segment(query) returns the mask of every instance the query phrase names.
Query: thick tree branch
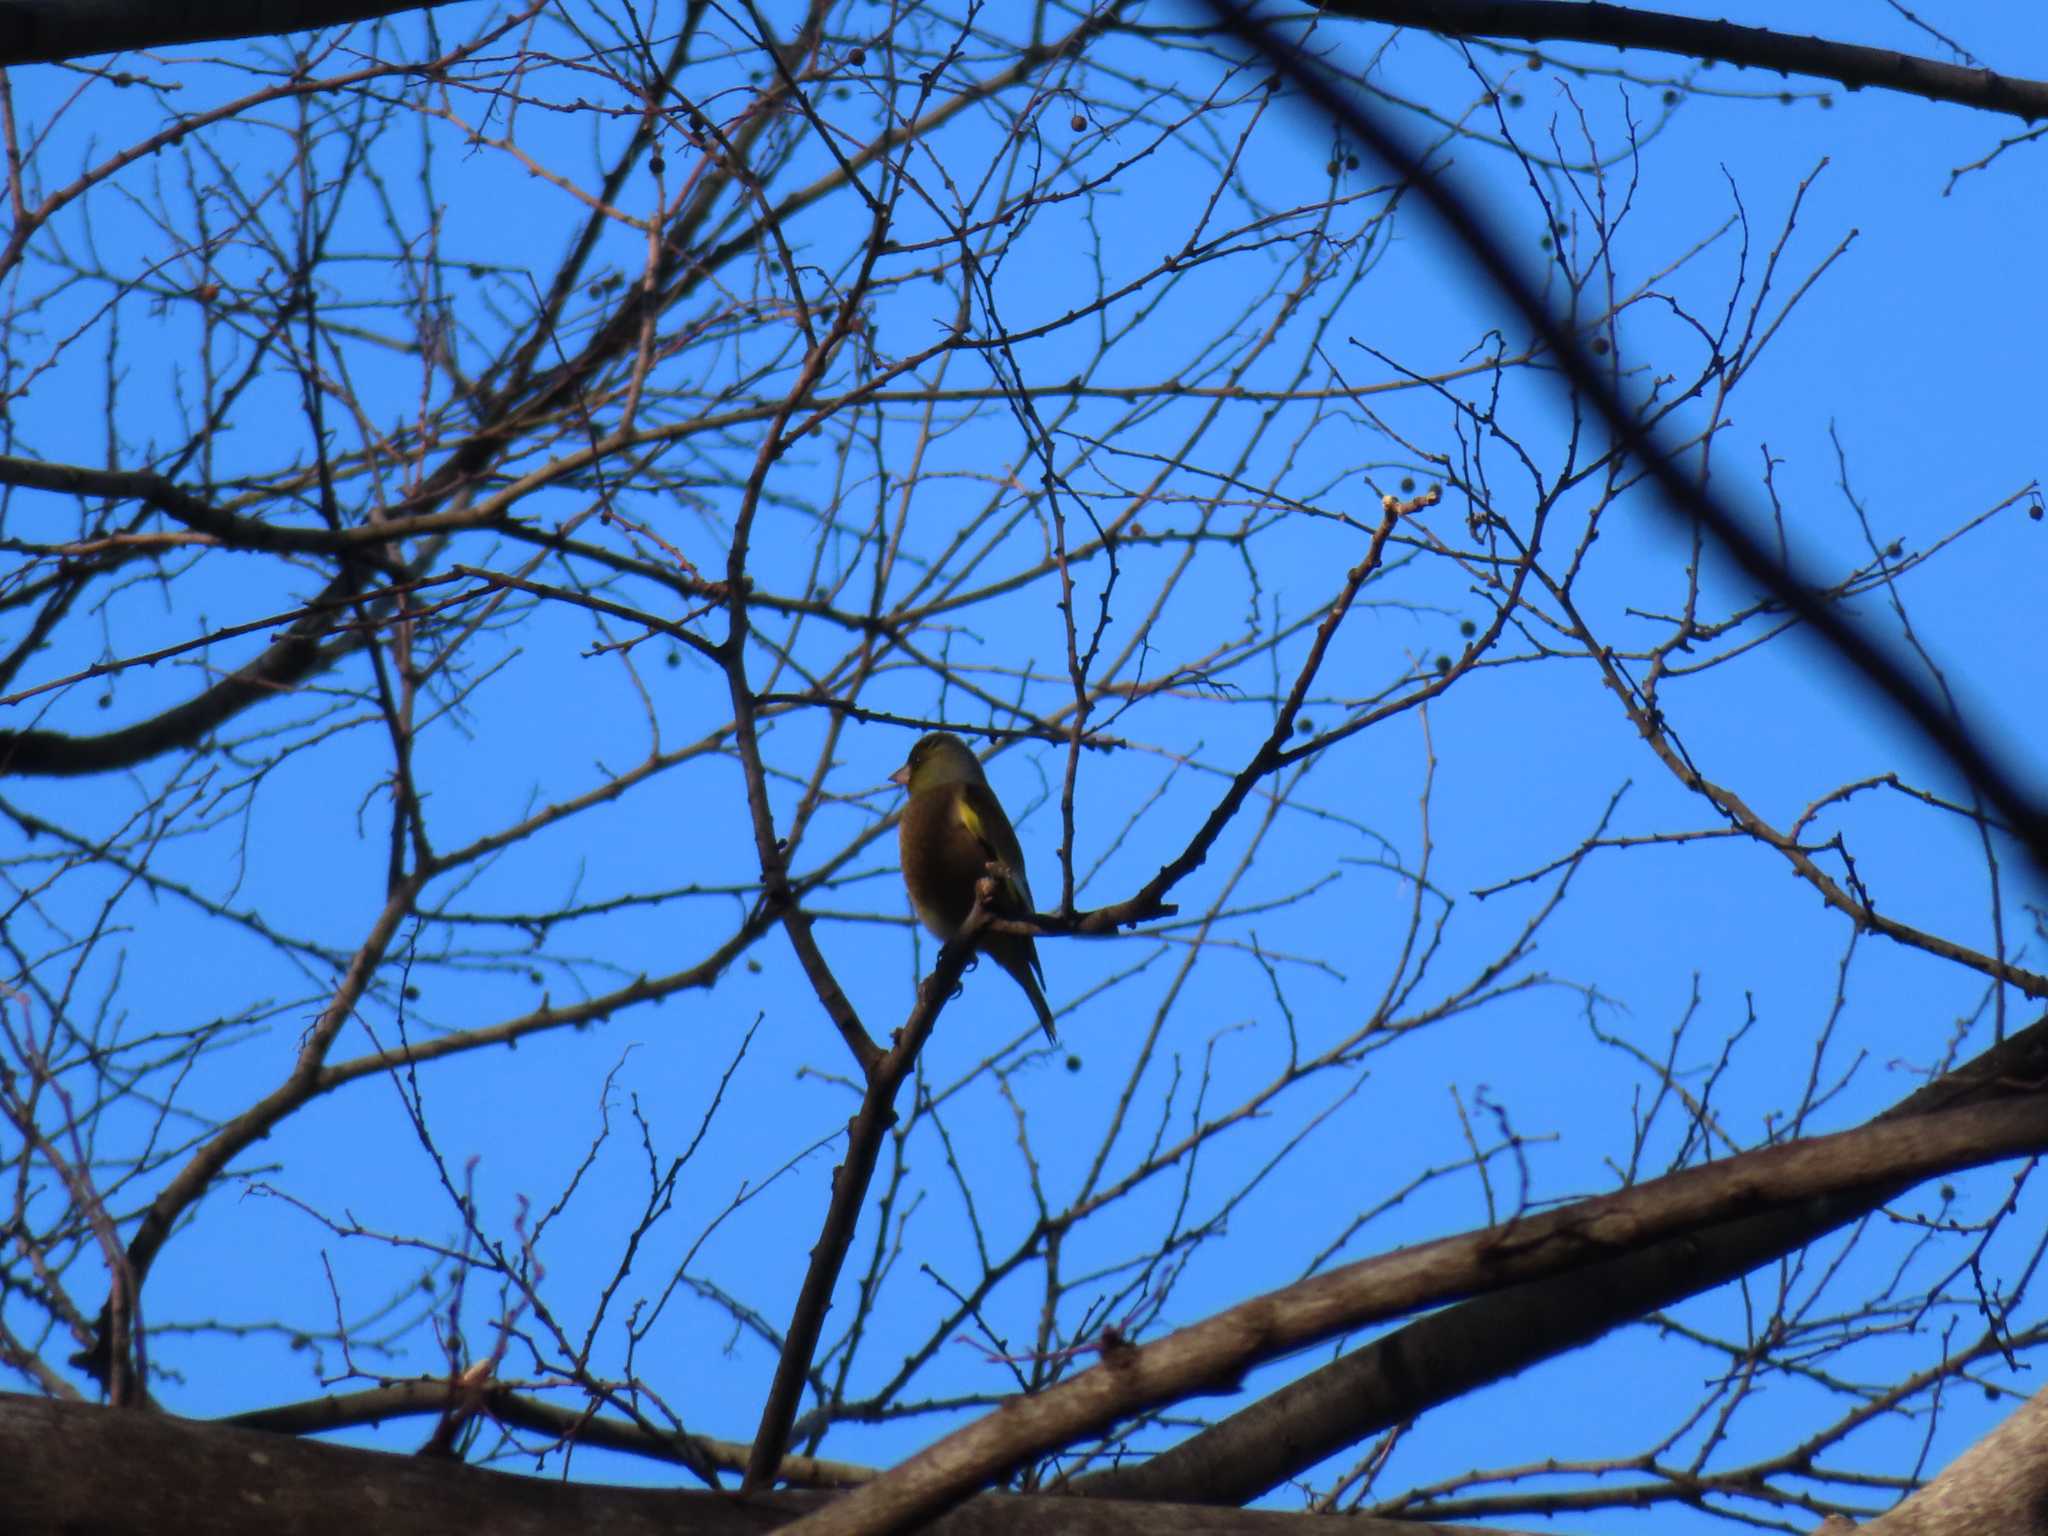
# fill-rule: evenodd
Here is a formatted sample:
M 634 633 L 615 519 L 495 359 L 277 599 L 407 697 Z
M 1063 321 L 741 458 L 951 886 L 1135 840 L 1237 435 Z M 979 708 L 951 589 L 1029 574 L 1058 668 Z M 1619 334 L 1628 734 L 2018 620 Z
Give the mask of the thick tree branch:
M 0 67 L 186 43 L 289 33 L 336 26 L 429 7 L 437 0 L 210 0 L 204 5 L 148 0 L 0 0 Z
M 565 1532 L 602 1531 L 608 1536 L 756 1536 L 818 1508 L 832 1495 L 812 1491 L 741 1495 L 617 1487 L 487 1471 L 437 1458 L 398 1456 L 147 1414 L 0 1393 L 0 1526 L 11 1536 L 75 1536 L 82 1532 L 148 1531 L 151 1536 L 356 1536 L 446 1536 L 486 1530 L 497 1536 L 559 1536 Z M 1302 1536 L 1325 1527 L 1325 1517 L 1309 1514 L 992 1496 L 975 1500 L 931 1529 L 948 1536 Z M 1411 1522 L 1356 1518 L 1346 1521 L 1347 1536 L 1408 1536 L 1418 1528 Z M 1427 1529 L 1442 1536 L 1513 1536 L 1499 1529 L 1436 1525 Z
M 2001 1426 L 1975 1444 L 1929 1485 L 1885 1515 L 1858 1528 L 1867 1536 L 2048 1536 L 2048 1388 L 2021 1405 Z
M 1098 1433 L 1135 1414 L 1200 1395 L 1232 1391 L 1250 1368 L 1345 1333 L 1425 1306 L 1584 1268 L 1614 1256 L 1765 1209 L 1884 1188 L 2048 1149 L 2048 1093 L 2031 1091 L 2001 1102 L 1953 1109 L 1763 1149 L 1529 1217 L 1365 1260 L 1257 1297 L 1146 1346 L 1104 1345 L 1104 1363 L 1034 1396 L 1011 1398 L 997 1411 L 960 1430 L 799 1524 L 804 1536 L 880 1536 L 934 1517 L 1029 1459 Z
M 1324 13 L 1459 36 L 1514 38 L 1530 42 L 1577 41 L 1624 49 L 1639 48 L 1839 81 L 1848 90 L 1876 87 L 2019 117 L 2029 122 L 2048 116 L 2048 82 L 2009 77 L 1880 48 L 1581 0 L 1322 0 Z
M 1156 1457 L 1124 1464 L 1076 1481 L 1074 1491 L 1102 1497 L 1157 1498 L 1236 1505 L 1248 1502 L 1345 1448 L 1479 1387 L 1591 1342 L 1617 1327 L 1732 1279 L 1862 1217 L 1908 1187 L 1898 1181 L 1814 1200 L 1674 1237 L 1594 1266 L 1487 1295 L 1421 1318 L 1289 1384 Z M 2025 1030 L 1919 1090 L 1876 1118 L 1873 1124 L 2008 1097 L 2014 1084 L 2048 1081 L 2048 1015 Z

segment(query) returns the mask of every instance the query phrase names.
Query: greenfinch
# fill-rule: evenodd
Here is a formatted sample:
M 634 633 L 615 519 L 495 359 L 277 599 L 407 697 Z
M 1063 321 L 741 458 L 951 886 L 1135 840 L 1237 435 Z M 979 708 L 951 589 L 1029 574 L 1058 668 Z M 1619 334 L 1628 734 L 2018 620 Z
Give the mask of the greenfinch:
M 898 825 L 903 878 L 915 913 L 931 934 L 948 943 L 959 934 L 974 906 L 977 884 L 994 864 L 1002 866 L 991 915 L 1027 922 L 1035 912 L 1018 838 L 972 750 L 956 735 L 942 732 L 922 736 L 890 781 L 907 788 L 909 798 Z M 1053 1016 L 1042 990 L 1043 973 L 1032 936 L 985 931 L 978 945 L 1024 990 L 1049 1041 L 1056 1042 Z

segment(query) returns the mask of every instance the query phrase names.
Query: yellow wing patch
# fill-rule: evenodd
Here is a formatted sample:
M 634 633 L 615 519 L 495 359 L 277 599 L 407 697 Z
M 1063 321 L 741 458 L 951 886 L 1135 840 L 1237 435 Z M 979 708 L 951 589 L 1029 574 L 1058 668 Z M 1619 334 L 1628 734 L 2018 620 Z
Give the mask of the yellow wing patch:
M 990 844 L 981 819 L 965 795 L 956 799 L 955 810 L 960 825 L 985 846 Z

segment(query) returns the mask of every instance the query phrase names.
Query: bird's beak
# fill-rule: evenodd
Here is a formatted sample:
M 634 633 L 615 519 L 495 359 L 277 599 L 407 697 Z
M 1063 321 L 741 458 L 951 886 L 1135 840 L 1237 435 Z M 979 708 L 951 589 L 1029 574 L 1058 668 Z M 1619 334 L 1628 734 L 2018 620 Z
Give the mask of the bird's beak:
M 889 782 L 898 786 L 907 788 L 908 784 L 910 771 L 908 763 L 889 776 Z

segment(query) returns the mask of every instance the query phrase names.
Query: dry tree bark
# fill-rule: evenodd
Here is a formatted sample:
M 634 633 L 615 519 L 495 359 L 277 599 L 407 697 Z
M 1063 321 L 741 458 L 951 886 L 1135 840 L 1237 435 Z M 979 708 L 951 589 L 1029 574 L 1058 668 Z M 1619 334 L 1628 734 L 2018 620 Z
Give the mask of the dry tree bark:
M 2006 1421 L 1957 1458 L 1939 1477 L 1887 1514 L 1858 1528 L 1872 1536 L 2048 1536 L 2048 1389 L 2043 1389 L 2008 1417 Z
M 11 1536 L 78 1536 L 82 1532 L 147 1531 L 152 1536 L 333 1536 L 448 1536 L 486 1530 L 497 1536 L 563 1536 L 601 1530 L 608 1536 L 751 1536 L 785 1526 L 830 1500 L 830 1494 L 787 1492 L 736 1494 L 641 1489 L 516 1476 L 435 1458 L 398 1456 L 81 1403 L 0 1394 L 0 1527 Z M 944 1536 L 1299 1536 L 1326 1523 L 1323 1516 L 1164 1504 L 1107 1503 L 1050 1497 L 983 1496 L 928 1527 Z M 1345 1522 L 1354 1536 L 1413 1536 L 1414 1523 L 1367 1518 Z M 1433 1526 L 1442 1536 L 1513 1536 L 1496 1528 Z

